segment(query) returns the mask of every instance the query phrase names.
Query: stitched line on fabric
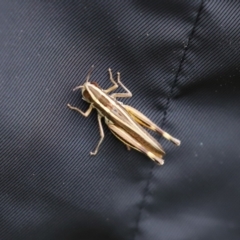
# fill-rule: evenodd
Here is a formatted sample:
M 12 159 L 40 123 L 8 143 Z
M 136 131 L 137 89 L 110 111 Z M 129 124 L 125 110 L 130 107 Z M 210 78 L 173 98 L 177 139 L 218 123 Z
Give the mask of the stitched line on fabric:
M 172 85 L 167 101 L 165 108 L 165 109 L 162 122 L 161 127 L 163 127 L 166 120 L 168 110 L 170 105 L 170 101 L 171 101 L 174 89 L 176 86 L 179 74 L 182 68 L 183 63 L 186 56 L 186 53 L 189 48 L 190 42 L 193 37 L 195 30 L 197 24 L 203 7 L 204 0 L 202 0 L 199 7 L 193 27 L 190 33 L 188 38 L 188 42 L 187 46 L 186 46 L 182 57 L 180 61 L 179 67 Z M 153 175 L 153 171 L 155 164 L 152 164 L 149 174 L 144 192 L 142 201 L 139 207 L 139 213 L 136 219 L 136 226 L 135 230 L 133 234 L 133 239 L 135 239 L 138 231 L 139 229 L 139 225 L 143 209 L 144 209 L 145 204 L 146 200 L 145 202 L 146 197 L 149 195 L 149 188 L 151 180 Z
M 183 63 L 185 59 L 187 50 L 189 49 L 190 42 L 193 37 L 193 35 L 195 31 L 196 26 L 200 16 L 201 10 L 202 12 L 203 4 L 203 0 L 202 0 L 200 4 L 200 5 L 194 24 L 192 30 L 189 35 L 188 40 L 187 46 L 186 46 L 182 57 L 180 61 L 179 67 L 171 89 L 167 101 L 166 106 L 164 112 L 162 123 L 162 127 L 163 127 L 167 116 L 167 112 L 169 108 L 173 93 L 174 89 L 176 86 L 179 74 L 182 68 Z

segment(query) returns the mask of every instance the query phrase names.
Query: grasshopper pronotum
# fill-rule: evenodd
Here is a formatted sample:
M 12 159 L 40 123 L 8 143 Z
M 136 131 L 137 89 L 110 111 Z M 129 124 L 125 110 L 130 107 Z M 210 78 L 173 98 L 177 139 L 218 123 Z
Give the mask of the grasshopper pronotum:
M 162 147 L 143 127 L 148 128 L 160 134 L 165 138 L 178 146 L 180 145 L 180 141 L 167 133 L 155 124 L 143 114 L 131 106 L 125 105 L 115 99 L 120 98 L 125 98 L 132 97 L 132 93 L 120 82 L 120 72 L 117 73 L 117 83 L 113 78 L 111 68 L 108 69 L 110 77 L 110 80 L 114 85 L 105 90 L 100 88 L 100 86 L 95 82 L 91 82 L 89 81 L 93 66 L 92 66 L 87 76 L 86 81 L 83 85 L 78 86 L 73 90 L 82 89 L 83 100 L 87 101 L 90 105 L 87 111 L 83 112 L 79 109 L 70 105 L 70 104 L 67 105 L 70 109 L 75 110 L 83 115 L 83 116 L 88 117 L 94 107 L 98 112 L 98 120 L 101 137 L 94 151 L 89 153 L 92 155 L 96 155 L 104 138 L 104 133 L 101 120 L 102 116 L 105 120 L 105 122 L 113 134 L 125 144 L 128 150 L 133 148 L 147 155 L 151 159 L 159 165 L 163 165 L 165 161 L 161 158 L 165 155 L 165 153 Z M 113 93 L 109 95 L 109 93 L 117 89 L 119 84 L 126 92 L 124 93 Z

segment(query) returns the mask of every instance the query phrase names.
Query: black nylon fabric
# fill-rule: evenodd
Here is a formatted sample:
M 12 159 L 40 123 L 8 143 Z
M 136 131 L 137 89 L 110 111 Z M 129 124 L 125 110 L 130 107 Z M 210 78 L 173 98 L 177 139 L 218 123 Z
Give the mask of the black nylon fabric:
M 240 5 L 238 1 L 51 1 L 33 1 L 1 0 L 0 5 L 0 116 L 0 240 L 12 239 L 86 239 L 173 240 L 240 239 L 240 146 L 239 118 L 240 114 Z M 127 151 L 125 146 L 104 126 L 105 137 L 97 156 L 89 156 L 100 138 L 96 112 L 86 118 L 66 108 L 67 102 L 86 111 L 88 104 L 82 101 L 80 93 L 71 91 L 74 87 L 83 83 L 89 69 L 92 64 L 96 65 L 91 78 L 105 88 L 111 85 L 107 71 L 110 66 L 115 76 L 120 70 L 122 82 L 134 93 L 132 98 L 119 100 L 139 109 L 157 124 L 182 141 L 182 145 L 177 147 L 153 133 L 167 153 L 164 167 L 157 166 L 144 155 L 133 150 Z

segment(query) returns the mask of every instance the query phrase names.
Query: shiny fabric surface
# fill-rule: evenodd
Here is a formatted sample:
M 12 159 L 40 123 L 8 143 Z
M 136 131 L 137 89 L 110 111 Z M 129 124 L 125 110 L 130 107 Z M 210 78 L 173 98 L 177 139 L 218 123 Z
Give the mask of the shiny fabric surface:
M 0 99 L 0 240 L 61 239 L 195 240 L 217 239 L 222 240 L 240 240 L 240 65 L 240 1 L 180 1 L 172 0 L 150 1 L 80 1 L 1 0 L 0 5 Z M 165 130 L 182 141 L 182 146 L 176 147 L 156 134 L 151 133 L 163 146 L 166 152 L 165 165 L 160 168 L 144 155 L 134 150 L 127 151 L 125 146 L 111 134 L 104 124 L 105 138 L 96 157 L 89 155 L 100 139 L 96 110 L 87 119 L 66 107 L 67 102 L 84 110 L 89 106 L 82 100 L 79 92 L 71 92 L 74 87 L 83 83 L 89 67 L 94 64 L 95 68 L 91 78 L 106 89 L 110 84 L 107 68 L 112 68 L 115 78 L 117 70 L 121 72 L 122 82 L 134 93 L 132 98 L 119 100 L 137 108 Z

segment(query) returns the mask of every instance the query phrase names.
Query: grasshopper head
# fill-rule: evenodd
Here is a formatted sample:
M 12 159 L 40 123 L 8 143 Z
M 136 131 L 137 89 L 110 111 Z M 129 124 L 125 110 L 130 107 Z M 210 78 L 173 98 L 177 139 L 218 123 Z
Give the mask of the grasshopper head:
M 88 91 L 88 86 L 92 83 L 88 82 L 86 82 L 82 85 L 78 86 L 73 89 L 73 91 L 75 91 L 79 89 L 81 89 L 82 95 L 82 99 L 88 102 L 92 101 L 91 100 L 91 97 Z
M 72 90 L 74 90 L 74 91 L 78 89 L 82 89 L 82 95 L 83 100 L 88 101 L 86 102 L 90 103 L 92 102 L 92 98 L 90 92 L 96 92 L 93 90 L 97 88 L 101 89 L 99 85 L 98 86 L 97 82 L 91 81 L 93 82 L 88 81 L 90 80 L 90 76 L 94 66 L 92 66 L 89 71 L 86 78 L 86 82 L 82 85 L 78 86 Z
M 83 100 L 88 101 L 86 102 L 90 103 L 92 102 L 92 98 L 90 92 L 97 88 L 101 88 L 100 87 L 96 82 L 92 82 L 86 81 L 83 85 L 78 86 L 72 90 L 74 91 L 79 89 L 83 89 L 81 90 L 82 92 Z

